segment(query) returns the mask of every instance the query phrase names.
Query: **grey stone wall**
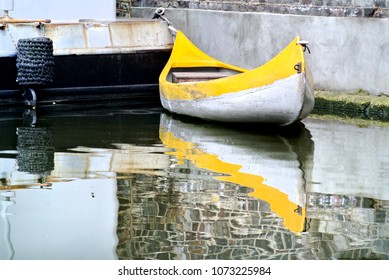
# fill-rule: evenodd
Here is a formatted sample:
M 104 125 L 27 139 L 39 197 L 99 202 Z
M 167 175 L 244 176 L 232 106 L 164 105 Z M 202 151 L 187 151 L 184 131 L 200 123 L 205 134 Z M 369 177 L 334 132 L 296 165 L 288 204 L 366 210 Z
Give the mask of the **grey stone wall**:
M 116 13 L 118 17 L 126 17 L 130 16 L 130 8 L 133 1 L 129 0 L 116 0 Z
M 210 0 L 206 1 L 192 0 L 184 0 L 180 1 L 172 0 L 117 0 L 118 6 L 118 15 L 123 16 L 128 14 L 128 7 L 154 7 L 177 8 L 202 9 L 207 10 L 233 11 L 244 12 L 261 12 L 285 14 L 307 15 L 320 16 L 351 17 L 373 17 L 378 18 L 389 17 L 389 0 L 242 0 L 238 1 L 224 0 Z

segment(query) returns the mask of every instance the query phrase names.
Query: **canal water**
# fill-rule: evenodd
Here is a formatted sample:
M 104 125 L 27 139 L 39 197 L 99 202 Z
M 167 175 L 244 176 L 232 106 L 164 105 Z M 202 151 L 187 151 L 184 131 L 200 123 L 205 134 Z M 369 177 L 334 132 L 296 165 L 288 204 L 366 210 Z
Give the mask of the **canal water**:
M 230 126 L 171 116 L 159 108 L 116 108 L 82 109 L 58 112 L 44 111 L 24 111 L 2 114 L 0 120 L 0 259 L 76 260 L 147 259 L 193 260 L 202 259 L 283 259 L 317 260 L 340 259 L 389 259 L 389 125 L 367 122 L 348 122 L 313 115 L 302 122 L 287 128 Z

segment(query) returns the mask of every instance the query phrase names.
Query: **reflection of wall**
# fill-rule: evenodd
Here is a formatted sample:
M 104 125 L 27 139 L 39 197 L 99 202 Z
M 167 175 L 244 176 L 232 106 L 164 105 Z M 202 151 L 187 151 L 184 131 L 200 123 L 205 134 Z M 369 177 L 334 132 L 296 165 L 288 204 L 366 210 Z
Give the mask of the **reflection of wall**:
M 309 233 L 304 242 L 306 247 L 316 251 L 318 256 L 328 256 L 329 258 L 346 259 L 389 259 L 389 202 L 360 197 L 337 195 L 318 193 L 310 193 L 307 208 L 308 229 Z
M 305 246 L 314 250 L 317 254 L 331 258 L 351 258 L 355 259 L 368 258 L 389 258 L 389 209 L 387 204 L 389 200 L 389 190 L 386 186 L 389 181 L 389 175 L 387 167 L 389 166 L 389 149 L 386 141 L 389 137 L 389 131 L 387 127 L 373 126 L 359 126 L 349 123 L 343 123 L 339 121 L 324 121 L 312 119 L 304 120 L 306 127 L 310 130 L 315 143 L 314 162 L 311 189 L 308 195 L 307 218 L 310 222 Z
M 353 259 L 389 259 L 388 249 L 389 213 L 387 202 L 357 197 L 312 193 L 308 195 L 307 218 L 307 233 L 300 236 L 295 235 L 285 228 L 282 220 L 270 211 L 270 204 L 247 195 L 250 190 L 230 183 L 224 183 L 212 180 L 212 173 L 197 169 L 193 166 L 183 164 L 174 169 L 170 169 L 172 177 L 149 176 L 134 174 L 131 178 L 118 181 L 118 193 L 119 207 L 117 235 L 119 240 L 117 251 L 118 259 L 334 259 L 338 258 Z
M 310 130 L 315 143 L 314 164 L 312 175 L 313 182 L 311 191 L 321 193 L 353 195 L 363 197 L 375 198 L 383 200 L 389 200 L 389 188 L 386 187 L 389 181 L 389 147 L 386 140 L 389 139 L 389 131 L 388 127 L 372 126 L 360 127 L 352 124 L 330 121 L 323 121 L 310 119 L 304 121 L 306 127 Z
M 283 225 L 283 221 L 271 212 L 269 204 L 249 196 L 250 189 L 227 183 L 223 183 L 212 180 L 211 174 L 201 170 L 197 170 L 192 165 L 190 170 L 183 166 L 171 169 L 172 177 L 161 177 L 137 175 L 127 180 L 118 180 L 118 197 L 120 205 L 118 230 L 119 244 L 117 250 L 119 259 L 260 259 L 281 259 L 296 258 L 292 253 L 302 248 L 298 241 L 299 237 L 288 231 Z

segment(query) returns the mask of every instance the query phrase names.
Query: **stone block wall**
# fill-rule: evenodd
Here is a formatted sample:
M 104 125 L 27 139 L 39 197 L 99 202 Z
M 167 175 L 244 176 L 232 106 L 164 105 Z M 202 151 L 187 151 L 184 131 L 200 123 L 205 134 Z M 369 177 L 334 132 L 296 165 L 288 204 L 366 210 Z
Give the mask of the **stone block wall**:
M 315 16 L 353 17 L 365 17 L 384 18 L 389 17 L 389 0 L 239 0 L 210 0 L 206 1 L 192 0 L 184 0 L 180 1 L 172 0 L 117 0 L 117 16 L 128 16 L 130 7 L 154 7 L 177 8 L 229 11 L 246 12 L 262 12 L 284 14 L 308 15 Z
M 118 17 L 129 17 L 130 15 L 130 8 L 133 1 L 129 0 L 116 0 L 116 13 Z

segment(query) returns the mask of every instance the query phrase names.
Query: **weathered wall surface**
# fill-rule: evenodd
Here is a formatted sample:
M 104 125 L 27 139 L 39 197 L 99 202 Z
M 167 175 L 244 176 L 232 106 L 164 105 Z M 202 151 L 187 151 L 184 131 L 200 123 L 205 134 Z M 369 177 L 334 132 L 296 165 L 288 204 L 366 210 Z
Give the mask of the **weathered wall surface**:
M 389 0 L 239 0 L 210 0 L 206 1 L 192 0 L 174 1 L 176 0 L 137 0 L 133 1 L 129 0 L 117 0 L 119 6 L 125 10 L 125 6 L 142 7 L 153 7 L 162 6 L 166 8 L 183 8 L 213 10 L 231 11 L 248 12 L 263 12 L 287 14 L 326 16 L 349 17 L 389 17 Z
M 206 52 L 221 60 L 244 67 L 253 68 L 264 63 L 273 57 L 297 35 L 310 42 L 311 55 L 308 55 L 308 61 L 314 74 L 316 89 L 336 91 L 355 91 L 362 90 L 374 95 L 389 94 L 389 43 L 389 0 L 285 0 L 199 1 L 195 0 L 181 1 L 155 1 L 145 0 L 141 1 L 117 0 L 117 16 L 152 17 L 155 7 L 166 7 L 166 14 L 176 27 L 184 31 L 194 43 Z
M 253 68 L 266 62 L 274 56 L 296 36 L 301 36 L 304 40 L 308 40 L 311 53 L 307 58 L 314 76 L 316 89 L 338 91 L 352 91 L 363 90 L 375 95 L 389 94 L 389 81 L 388 77 L 389 69 L 389 18 L 324 17 L 265 13 L 249 13 L 201 10 L 191 9 L 166 9 L 166 14 L 176 27 L 184 31 L 191 40 L 203 50 L 216 58 L 242 67 Z M 154 8 L 140 8 L 132 7 L 132 16 L 152 18 Z

